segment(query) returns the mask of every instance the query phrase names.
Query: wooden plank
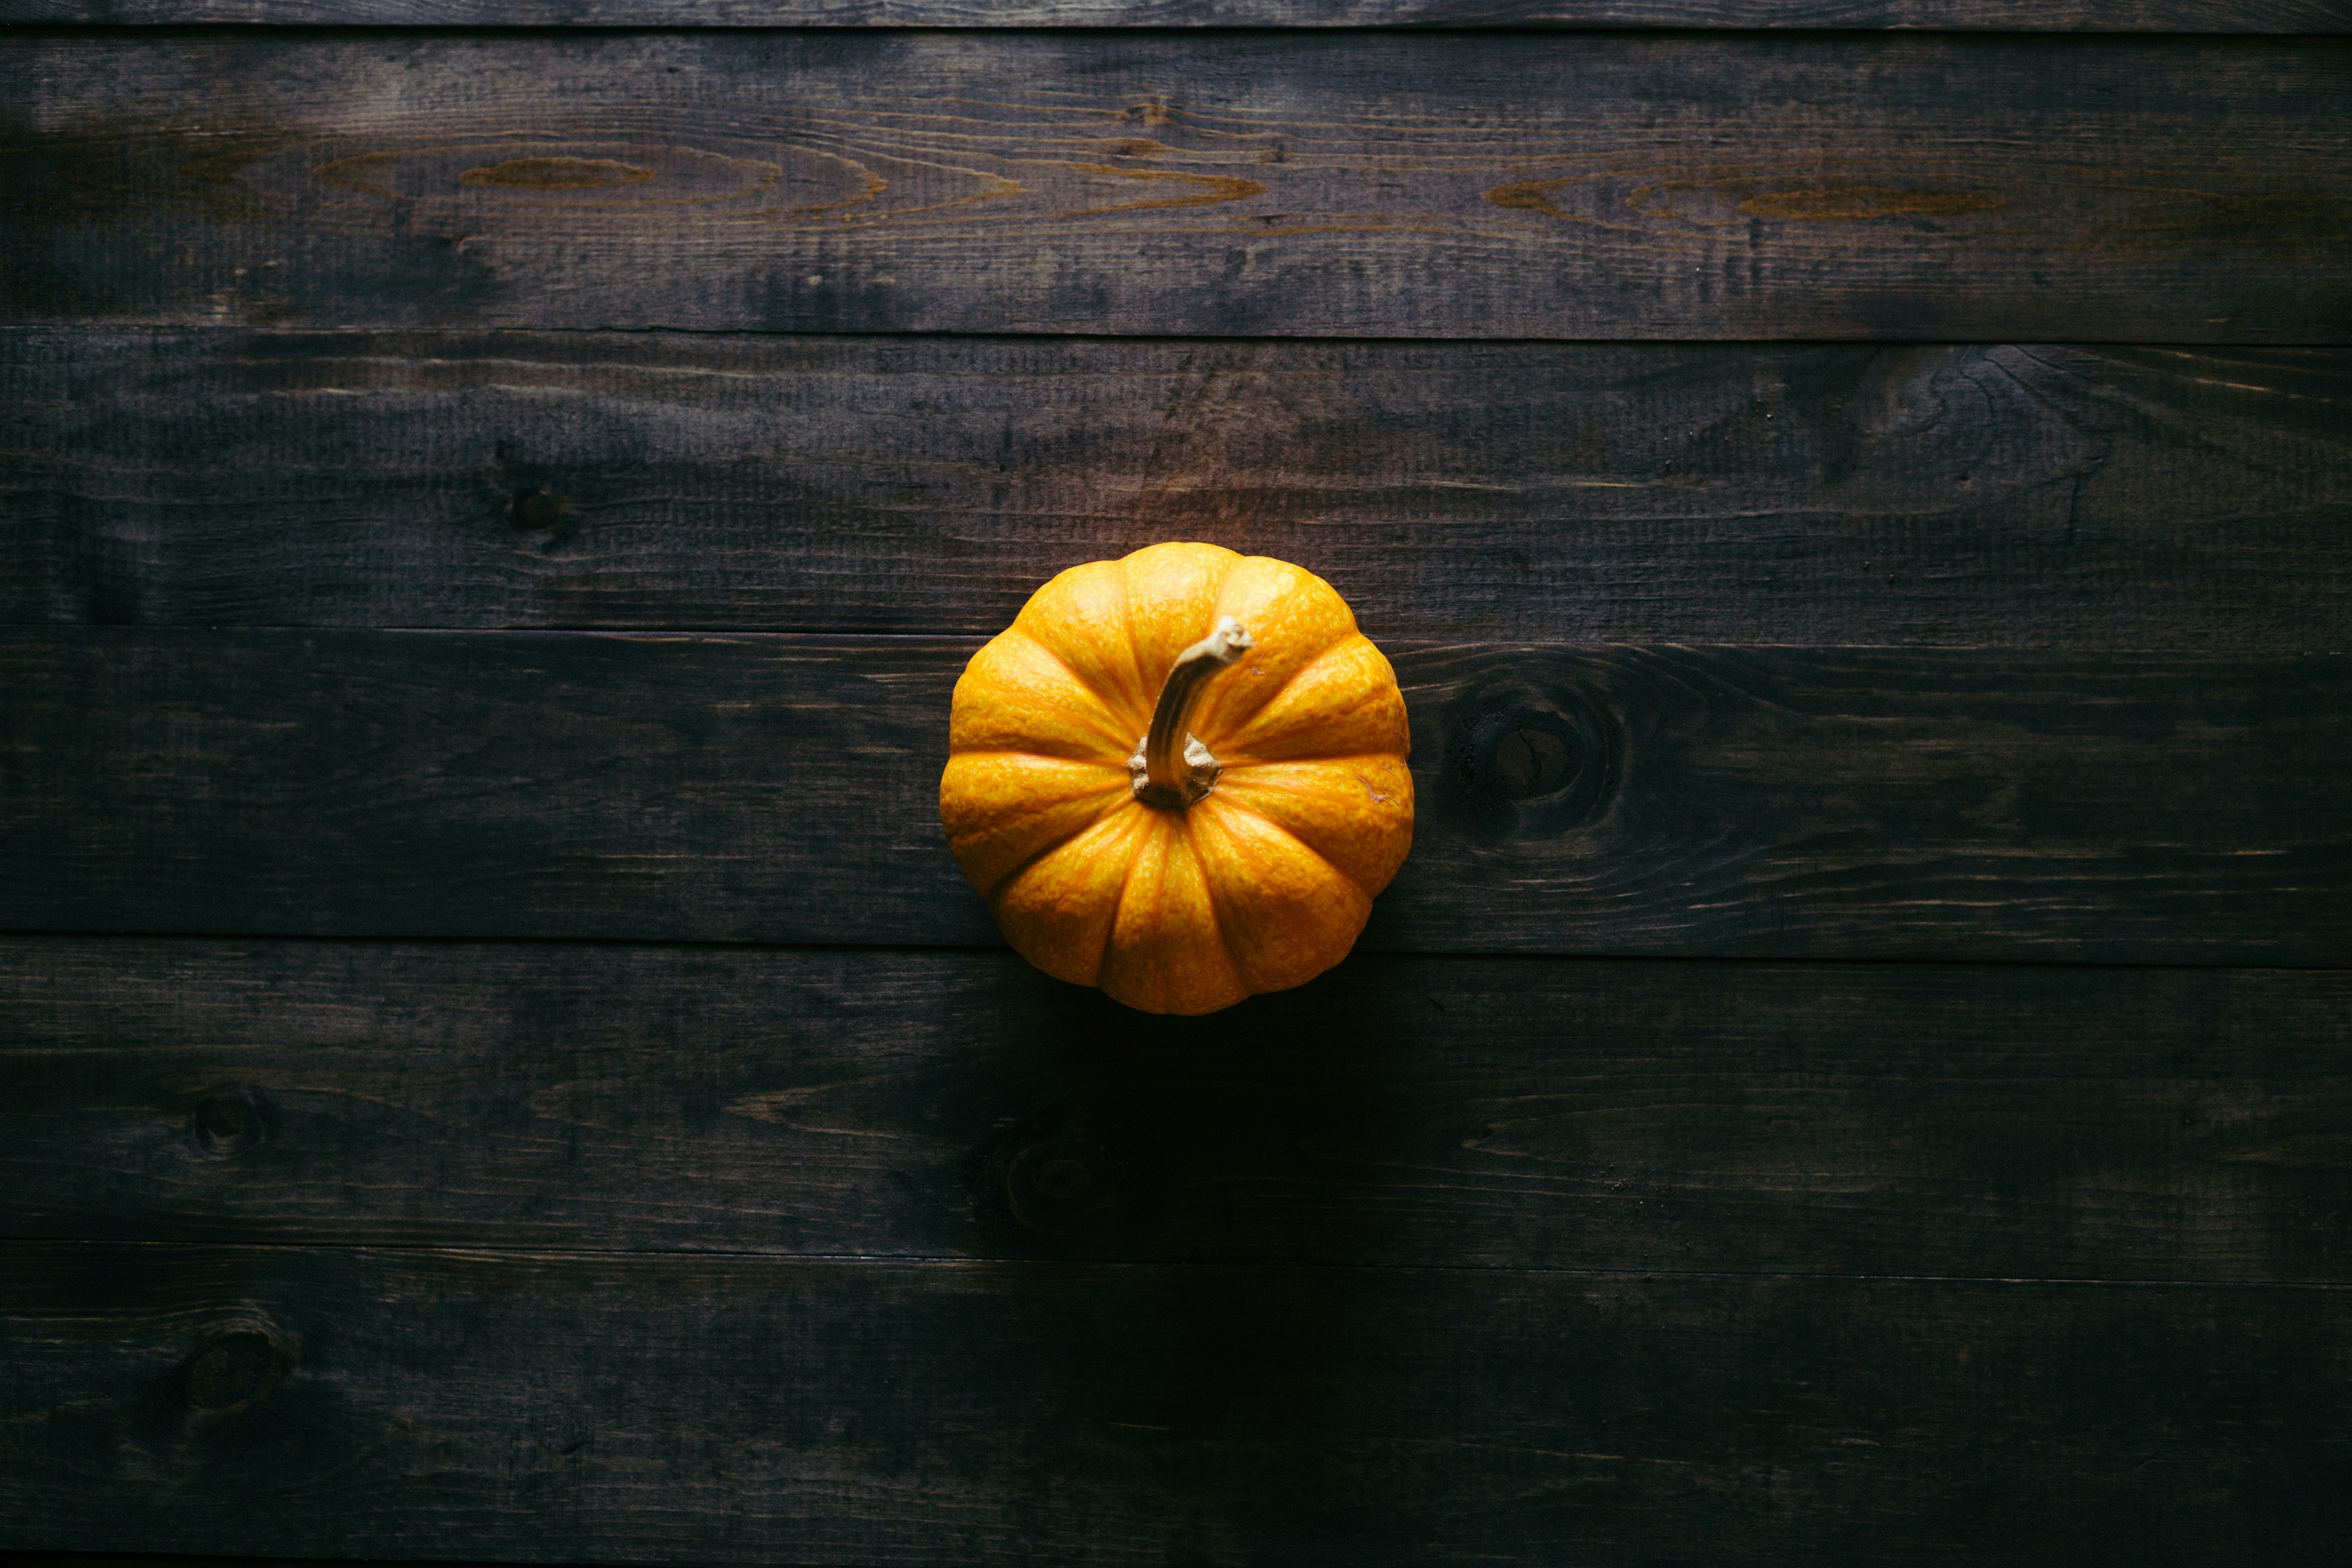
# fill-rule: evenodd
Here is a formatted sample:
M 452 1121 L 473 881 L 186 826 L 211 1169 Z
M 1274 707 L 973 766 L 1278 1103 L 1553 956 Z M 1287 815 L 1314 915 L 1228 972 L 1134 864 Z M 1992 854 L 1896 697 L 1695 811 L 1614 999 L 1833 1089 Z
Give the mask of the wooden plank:
M 830 1255 L 1703 1270 L 2308 1283 L 2352 1281 L 2352 974 L 2341 972 L 1544 961 L 1362 955 L 1301 991 L 1257 999 L 1205 1022 L 1141 1016 L 995 952 L 15 938 L 0 945 L 2 1226 L 17 1238 L 660 1247 Z
M 1386 637 L 1822 644 L 1921 642 L 2284 653 L 2340 645 L 2352 589 L 2352 353 L 2007 346 L 1537 344 L 716 338 L 663 334 L 22 331 L 0 333 L 0 620 L 130 624 L 674 627 L 989 635 L 1008 623 L 1035 585 L 1068 563 L 1183 537 L 1312 563 Z
M 309 1568 L 331 1563 L 335 1568 L 375 1568 L 397 1559 L 314 1558 L 303 1559 L 152 1552 L 95 1552 L 77 1550 L 38 1551 L 0 1549 L 0 1568 Z M 488 1563 L 432 1559 L 441 1568 L 488 1568 Z
M 16 94 L 0 132 L 0 320 L 309 326 L 455 326 L 1549 338 L 1960 339 L 2339 343 L 2352 340 L 2343 280 L 2352 261 L 2352 55 L 2339 39 L 1406 34 L 740 33 L 719 35 L 21 35 L 0 44 Z
M 1415 732 L 1416 845 L 1365 938 L 1382 950 L 2342 964 L 2352 931 L 2352 662 L 2339 657 L 2209 659 L 2003 651 L 1394 646 Z M 268 934 L 587 937 L 965 944 L 994 942 L 990 918 L 948 859 L 935 814 L 950 688 L 973 644 L 929 639 L 64 628 L 0 632 L 0 688 L 14 691 L 0 765 L 0 929 Z
M 1018 4 L 966 0 L 0 0 L 0 24 L 91 24 L 120 26 L 216 24 L 299 26 L 716 27 L 719 26 L 1033 27 L 1149 26 L 1677 28 L 1920 28 L 1949 31 L 2328 34 L 2352 31 L 2352 12 L 2339 0 L 1019 0 Z
M 308 1568 L 310 1564 L 334 1563 L 337 1568 L 375 1568 L 378 1563 L 398 1560 L 335 1558 L 298 1559 L 146 1552 L 96 1552 L 81 1551 L 37 1551 L 0 1549 L 0 1568 L 259 1568 L 263 1563 L 286 1568 Z M 488 1568 L 481 1563 L 457 1563 L 446 1558 L 433 1559 L 444 1568 Z
M 551 1255 L 15 1243 L 0 1248 L 0 1538 L 22 1547 L 721 1563 L 1402 1563 L 1624 1560 L 1666 1541 L 1688 1562 L 1916 1563 L 1923 1552 L 2031 1562 L 2264 1563 L 2324 1559 L 2352 1521 L 2352 1296 L 2339 1289 L 1280 1268 L 889 1263 L 625 1253 Z
M 95 1552 L 73 1550 L 38 1551 L 0 1549 L 0 1568 L 259 1568 L 263 1563 L 289 1568 L 332 1562 L 339 1568 L 375 1568 L 376 1563 L 397 1560 L 254 1558 L 247 1556 L 198 1556 L 178 1553 L 138 1552 Z M 445 1568 L 486 1568 L 486 1564 L 434 1559 Z

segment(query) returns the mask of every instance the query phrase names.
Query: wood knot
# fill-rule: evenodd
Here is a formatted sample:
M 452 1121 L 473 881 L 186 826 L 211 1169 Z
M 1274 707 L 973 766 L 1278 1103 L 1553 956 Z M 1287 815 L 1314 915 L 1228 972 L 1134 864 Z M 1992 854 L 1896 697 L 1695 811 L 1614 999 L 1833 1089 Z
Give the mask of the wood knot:
M 1571 773 L 1574 760 L 1570 741 L 1553 724 L 1503 721 L 1498 737 L 1487 752 L 1486 775 L 1494 789 L 1512 799 L 1551 793 L 1564 784 Z
M 277 1341 L 264 1332 L 248 1330 L 220 1334 L 189 1358 L 182 1368 L 181 1385 L 185 1401 L 193 1407 L 210 1412 L 231 1412 L 252 1405 L 271 1394 L 290 1364 L 291 1357 Z
M 189 1138 L 195 1152 L 205 1158 L 220 1160 L 236 1159 L 259 1147 L 268 1139 L 269 1120 L 264 1100 L 253 1090 L 242 1086 L 230 1086 L 207 1094 L 192 1107 L 189 1117 Z
M 467 169 L 458 175 L 461 184 L 536 190 L 577 190 L 640 184 L 656 179 L 655 170 L 609 158 L 587 159 L 572 156 L 516 158 Z
M 551 531 L 559 529 L 578 509 L 569 498 L 543 489 L 535 488 L 523 490 L 515 497 L 509 508 L 509 522 L 518 531 Z
M 1152 1225 L 1163 1204 L 1155 1173 L 1162 1168 L 1150 1115 L 1139 1115 L 1129 1090 L 1098 1086 L 1016 1121 L 1005 1121 L 964 1161 L 963 1174 L 971 1204 L 971 1216 L 989 1246 L 1013 1254 L 1078 1256 L 1129 1247 L 1137 1231 Z
M 1014 1218 L 1026 1227 L 1048 1233 L 1061 1232 L 1105 1210 L 1118 1198 L 1122 1183 L 1115 1160 L 1099 1142 L 1080 1135 L 1063 1135 L 1030 1144 L 1016 1152 L 1006 1166 L 1006 1201 Z
M 1514 835 L 1545 835 L 1568 830 L 1597 818 L 1613 793 L 1619 770 L 1617 729 L 1596 706 L 1577 693 L 1512 686 L 1484 689 L 1455 705 L 1446 726 L 1445 783 L 1456 813 L 1488 830 Z

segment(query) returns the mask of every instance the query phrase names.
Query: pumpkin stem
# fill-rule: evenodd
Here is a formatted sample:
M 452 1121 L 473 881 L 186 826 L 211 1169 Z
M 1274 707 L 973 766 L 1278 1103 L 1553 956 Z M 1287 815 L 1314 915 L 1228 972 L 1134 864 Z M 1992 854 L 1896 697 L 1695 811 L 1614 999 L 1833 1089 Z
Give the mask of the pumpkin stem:
M 1135 797 L 1150 806 L 1180 810 L 1207 795 L 1221 771 L 1217 760 L 1186 730 L 1192 705 L 1206 682 L 1254 646 L 1252 638 L 1237 619 L 1221 616 L 1212 634 L 1180 653 L 1161 689 L 1150 730 L 1129 762 Z

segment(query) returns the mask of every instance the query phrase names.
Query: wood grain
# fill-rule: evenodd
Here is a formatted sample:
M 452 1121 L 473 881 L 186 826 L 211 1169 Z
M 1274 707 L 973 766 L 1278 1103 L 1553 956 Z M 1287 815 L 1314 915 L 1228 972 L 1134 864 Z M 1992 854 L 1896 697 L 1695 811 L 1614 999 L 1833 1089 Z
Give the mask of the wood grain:
M 2352 591 L 2352 356 L 2341 351 L 1827 345 L 1527 344 L 719 338 L 663 334 L 82 331 L 0 331 L 0 620 L 110 624 L 676 627 L 988 635 L 1006 625 L 1036 585 L 1070 563 L 1183 537 L 1310 563 L 1388 637 L 1825 644 L 1913 642 L 2288 653 L 2342 645 Z
M 2339 40 L 1971 37 L 1272 34 L 141 35 L 0 39 L 0 65 L 21 82 L 0 131 L 0 321 L 317 326 L 667 327 L 785 331 L 1572 338 L 1943 339 L 2337 343 L 2352 341 L 2352 55 Z
M 2341 33 L 2352 30 L 2352 14 L 2340 0 L 0 0 L 0 23 L 181 26 L 199 23 L 289 26 L 713 26 L 1043 27 L 1118 26 L 1843 28 L 2155 33 Z
M 2339 657 L 2197 659 L 1972 650 L 1393 647 L 1415 733 L 1416 846 L 1364 939 L 1378 950 L 2342 964 L 2352 931 L 2352 662 Z M 0 927 L 52 931 L 992 944 L 992 924 L 946 855 L 935 811 L 950 687 L 973 644 L 929 639 L 64 628 L 0 632 L 0 685 L 16 691 L 0 760 Z
M 25 938 L 1 942 L 0 1227 L 22 1237 L 712 1249 L 827 1255 L 1704 1270 L 2309 1283 L 2352 1281 L 2352 974 L 2326 972 L 1616 962 L 1360 956 L 1299 992 L 1254 999 L 1207 1022 L 1143 1017 L 1000 953 Z
M 11 1545 L 299 1554 L 497 1555 L 598 1562 L 1400 1563 L 1626 1560 L 1669 1540 L 1688 1561 L 1915 1563 L 1924 1555 L 2026 1562 L 2263 1563 L 2323 1559 L 2347 1522 L 2352 1298 L 2340 1289 L 1278 1268 L 830 1262 L 636 1254 L 538 1255 L 17 1243 L 0 1249 L 0 1516 Z

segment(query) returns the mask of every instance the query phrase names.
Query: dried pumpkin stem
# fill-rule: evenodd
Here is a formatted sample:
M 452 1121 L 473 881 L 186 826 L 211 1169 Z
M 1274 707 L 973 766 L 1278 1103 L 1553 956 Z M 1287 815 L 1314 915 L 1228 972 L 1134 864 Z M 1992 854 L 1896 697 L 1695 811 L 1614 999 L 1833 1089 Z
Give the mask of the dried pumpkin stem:
M 1161 689 L 1150 729 L 1129 763 L 1135 796 L 1148 805 L 1180 810 L 1203 797 L 1213 785 L 1220 766 L 1206 748 L 1186 729 L 1193 702 L 1207 681 L 1255 646 L 1238 619 L 1222 616 L 1211 635 L 1184 649 L 1175 661 Z

